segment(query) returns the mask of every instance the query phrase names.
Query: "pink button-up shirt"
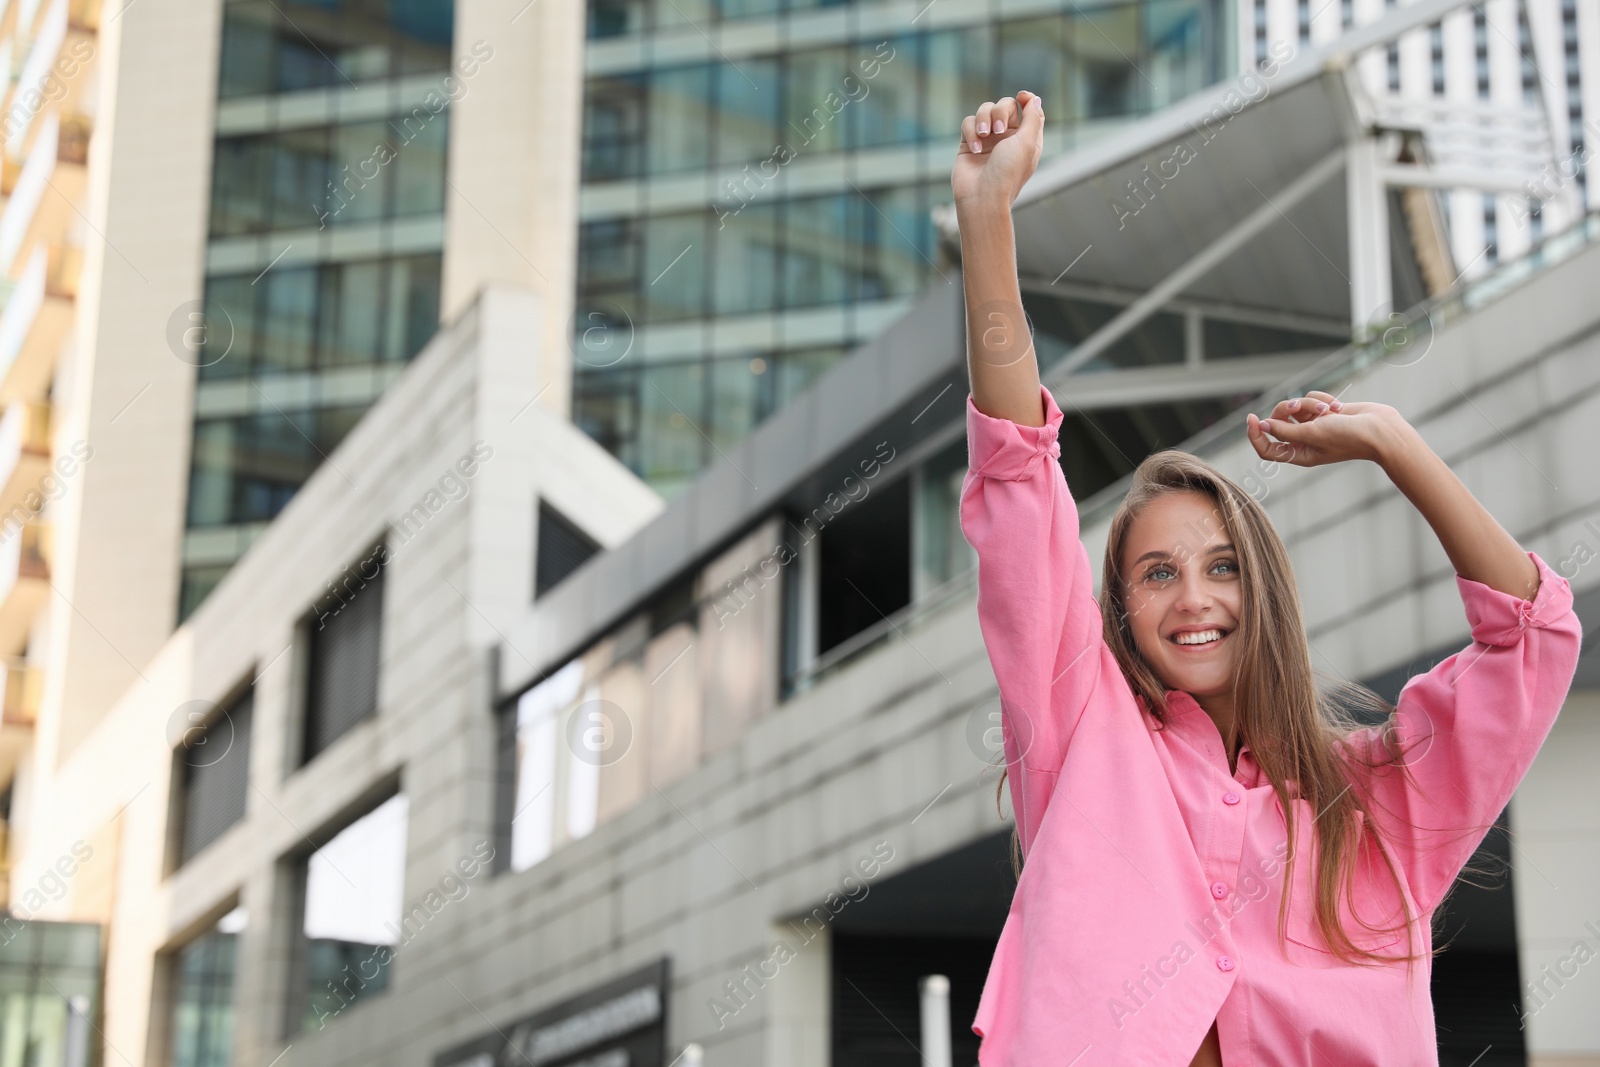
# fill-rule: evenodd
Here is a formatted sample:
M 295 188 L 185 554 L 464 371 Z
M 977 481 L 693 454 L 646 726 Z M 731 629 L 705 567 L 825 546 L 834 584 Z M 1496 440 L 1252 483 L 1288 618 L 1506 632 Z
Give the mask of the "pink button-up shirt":
M 961 526 L 978 557 L 977 615 L 1000 692 L 1008 785 L 1026 862 L 973 1021 L 983 1067 L 1186 1067 L 1215 1019 L 1227 1067 L 1387 1067 L 1438 1064 L 1428 962 L 1350 965 L 1332 955 L 1315 925 L 1311 803 L 1297 798 L 1298 848 L 1285 944 L 1279 944 L 1277 922 L 1288 844 L 1282 806 L 1245 745 L 1231 774 L 1219 730 L 1188 693 L 1169 689 L 1170 724 L 1161 730 L 1130 688 L 1106 643 L 1076 508 L 1058 461 L 1062 411 L 1042 387 L 1047 422 L 1036 429 L 985 415 L 967 398 L 969 465 L 961 496 Z M 1378 810 L 1371 816 L 1391 847 L 1413 915 L 1413 945 L 1431 951 L 1429 918 L 1524 776 L 1557 716 L 1576 670 L 1582 636 L 1569 585 L 1532 552 L 1542 582 L 1531 603 L 1456 576 L 1472 639 L 1470 646 L 1407 683 L 1398 699 L 1398 733 L 1412 751 L 1413 786 L 1393 769 L 1361 779 L 1382 807 L 1426 829 L 1415 829 Z M 1374 927 L 1400 920 L 1402 900 L 1382 859 L 1364 844 L 1355 882 L 1355 915 Z M 1344 926 L 1359 947 L 1404 954 L 1405 935 L 1366 933 L 1342 903 Z M 1373 727 L 1355 736 L 1358 746 L 1377 743 Z

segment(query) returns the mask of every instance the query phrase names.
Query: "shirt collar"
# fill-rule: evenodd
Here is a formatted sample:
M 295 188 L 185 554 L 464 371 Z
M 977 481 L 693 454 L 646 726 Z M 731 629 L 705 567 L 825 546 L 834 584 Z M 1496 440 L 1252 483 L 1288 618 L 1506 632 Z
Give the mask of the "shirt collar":
M 1198 740 L 1211 741 L 1220 741 L 1220 733 L 1208 715 L 1191 694 L 1184 690 L 1166 689 L 1165 694 L 1170 722 L 1183 732 Z M 1241 740 L 1236 759 L 1236 776 L 1241 783 L 1250 786 L 1261 784 L 1261 772 L 1247 742 Z

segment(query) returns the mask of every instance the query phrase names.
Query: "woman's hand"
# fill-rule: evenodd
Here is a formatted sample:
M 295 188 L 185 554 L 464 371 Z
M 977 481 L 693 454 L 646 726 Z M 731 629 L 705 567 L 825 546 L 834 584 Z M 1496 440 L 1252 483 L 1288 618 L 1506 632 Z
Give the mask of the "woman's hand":
M 975 205 L 1008 209 L 1036 168 L 1042 154 L 1044 115 L 1041 97 L 1022 89 L 1015 98 L 1006 97 L 997 102 L 986 102 L 963 120 L 961 131 L 962 139 L 952 171 L 951 183 L 957 208 Z
M 1392 406 L 1376 403 L 1342 403 L 1326 392 L 1310 391 L 1303 397 L 1279 402 L 1267 421 L 1247 414 L 1247 433 L 1258 454 L 1265 459 L 1308 467 L 1355 459 L 1374 460 L 1431 526 L 1458 575 L 1531 603 L 1540 589 L 1540 573 L 1530 554 L 1508 534 L 1410 424 Z
M 1329 393 L 1311 390 L 1303 397 L 1278 402 L 1267 421 L 1259 419 L 1254 413 L 1247 414 L 1247 436 L 1262 459 L 1310 467 L 1363 458 L 1384 465 L 1415 431 L 1391 405 L 1367 402 L 1343 403 Z

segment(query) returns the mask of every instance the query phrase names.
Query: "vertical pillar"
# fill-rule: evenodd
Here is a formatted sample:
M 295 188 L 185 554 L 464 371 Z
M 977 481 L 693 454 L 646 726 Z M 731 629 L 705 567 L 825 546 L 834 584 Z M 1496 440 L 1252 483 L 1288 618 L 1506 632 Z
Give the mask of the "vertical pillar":
M 811 941 L 798 942 L 794 927 L 785 923 L 771 927 L 772 941 L 786 943 L 794 952 L 767 988 L 766 1045 L 765 1067 L 827 1067 L 831 1061 L 832 1032 L 830 1011 L 832 982 L 831 929 L 823 926 Z
M 935 974 L 922 977 L 919 984 L 921 1019 L 921 1039 L 922 1067 L 952 1067 L 952 1048 L 949 1003 L 950 982 L 947 976 Z
M 1375 137 L 1361 135 L 1347 143 L 1345 172 L 1349 243 L 1351 324 L 1358 332 L 1392 309 L 1392 290 L 1386 190 L 1378 173 L 1379 147 Z

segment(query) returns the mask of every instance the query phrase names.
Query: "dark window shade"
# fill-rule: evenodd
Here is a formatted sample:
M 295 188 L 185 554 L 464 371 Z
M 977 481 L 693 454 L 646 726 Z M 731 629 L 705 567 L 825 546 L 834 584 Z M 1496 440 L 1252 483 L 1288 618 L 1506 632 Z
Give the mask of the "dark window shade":
M 542 596 L 599 551 L 600 545 L 576 526 L 545 503 L 540 500 L 538 520 L 535 598 Z
M 249 783 L 248 775 L 253 707 L 253 689 L 248 691 L 201 732 L 189 737 L 177 753 L 182 794 L 182 829 L 180 847 L 180 862 L 187 862 L 244 816 Z
M 368 565 L 365 560 L 359 567 L 348 568 L 348 579 L 340 584 L 340 595 L 313 613 L 310 624 L 308 686 L 306 706 L 304 759 L 307 763 L 350 729 L 376 712 L 385 571 L 380 567 L 372 579 L 362 578 L 360 570 Z

